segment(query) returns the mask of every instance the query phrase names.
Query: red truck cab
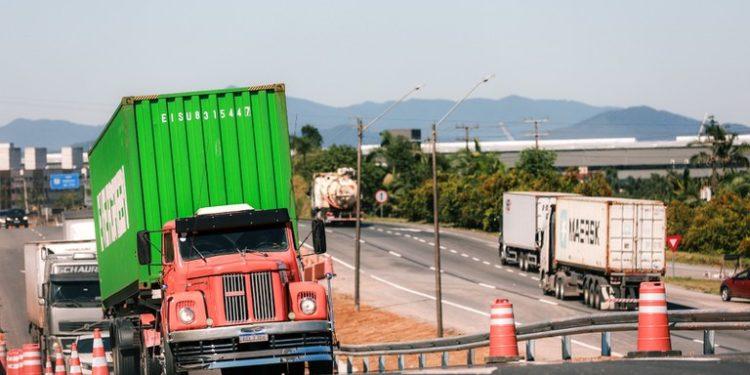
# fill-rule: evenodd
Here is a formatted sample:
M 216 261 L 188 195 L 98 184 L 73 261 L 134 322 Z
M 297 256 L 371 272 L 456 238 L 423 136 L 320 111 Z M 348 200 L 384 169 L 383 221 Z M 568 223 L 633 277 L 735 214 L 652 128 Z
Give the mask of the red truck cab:
M 193 217 L 181 218 L 166 223 L 162 229 L 162 295 L 158 323 L 153 324 L 163 337 L 161 345 L 166 373 L 176 373 L 204 369 L 221 369 L 223 373 L 244 373 L 248 367 L 260 366 L 282 368 L 285 373 L 304 373 L 306 362 L 310 373 L 333 373 L 334 330 L 330 302 L 330 290 L 314 281 L 302 281 L 300 255 L 296 245 L 294 225 L 285 209 L 255 210 L 246 204 L 199 209 Z M 312 235 L 316 254 L 325 252 L 325 233 L 322 222 L 314 222 Z M 145 231 L 139 237 L 139 257 L 148 258 L 151 246 Z

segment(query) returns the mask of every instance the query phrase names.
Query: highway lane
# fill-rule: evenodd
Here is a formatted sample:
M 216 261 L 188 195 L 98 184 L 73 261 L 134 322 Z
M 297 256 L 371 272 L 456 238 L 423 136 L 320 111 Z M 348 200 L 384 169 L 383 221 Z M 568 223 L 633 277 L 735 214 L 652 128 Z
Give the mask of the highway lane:
M 445 314 L 447 326 L 457 328 L 464 332 L 487 331 L 486 312 L 493 297 L 501 296 L 509 298 L 514 304 L 517 321 L 524 323 L 583 314 L 598 313 L 575 300 L 560 301 L 548 296 L 543 296 L 538 288 L 538 279 L 535 274 L 521 272 L 517 268 L 501 266 L 497 260 L 497 244 L 486 235 L 462 231 L 445 231 L 441 236 L 443 257 Z M 423 295 L 423 301 L 400 302 L 396 308 L 429 321 L 434 319 L 434 298 L 428 302 L 433 293 L 434 277 L 430 269 L 433 263 L 433 249 L 431 228 L 419 225 L 385 224 L 374 224 L 363 227 L 363 269 L 381 279 L 402 288 L 406 287 Z M 669 287 L 670 308 L 750 308 L 748 303 L 722 304 L 716 297 Z M 337 259 L 353 265 L 353 247 L 354 229 L 347 227 L 329 227 L 329 251 Z M 719 333 L 716 340 L 720 345 L 717 352 L 733 352 L 739 350 L 750 350 L 750 337 L 745 333 Z M 674 332 L 673 339 L 675 348 L 688 352 L 700 352 L 702 334 L 694 332 Z M 615 350 L 627 351 L 635 347 L 635 333 L 618 333 L 613 336 Z M 597 349 L 599 344 L 598 335 L 588 335 L 577 338 L 586 353 Z M 381 293 L 391 295 L 382 281 L 379 285 L 365 284 L 370 276 L 364 275 L 363 280 L 363 296 L 367 294 L 367 287 L 373 287 Z M 340 280 L 336 284 L 351 289 L 345 283 Z M 458 308 L 451 304 L 463 306 Z
M 58 227 L 31 227 L 33 228 L 10 229 L 0 229 L 0 328 L 6 331 L 6 336 L 10 346 L 17 347 L 29 341 L 28 330 L 28 321 L 26 313 L 23 247 L 25 243 L 30 242 L 61 238 L 62 230 Z

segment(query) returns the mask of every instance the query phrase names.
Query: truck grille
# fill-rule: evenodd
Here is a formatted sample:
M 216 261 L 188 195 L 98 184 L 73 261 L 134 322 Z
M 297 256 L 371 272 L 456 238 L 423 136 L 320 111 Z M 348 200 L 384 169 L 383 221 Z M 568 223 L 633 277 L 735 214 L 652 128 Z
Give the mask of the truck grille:
M 247 277 L 243 274 L 227 274 L 222 276 L 224 299 L 224 312 L 227 323 L 234 324 L 251 321 L 263 321 L 274 320 L 276 316 L 273 288 L 273 277 L 272 272 L 258 272 L 249 274 L 250 290 L 249 296 L 252 300 L 252 317 L 249 316 L 247 285 Z
M 228 323 L 238 323 L 247 321 L 248 319 L 247 299 L 245 278 L 243 274 L 229 274 L 221 276 L 223 280 L 224 302 L 224 306 L 225 318 Z
M 251 288 L 253 303 L 253 316 L 256 321 L 272 320 L 275 316 L 275 311 L 273 289 L 273 280 L 271 272 L 258 272 L 250 274 Z
M 94 330 L 94 328 L 98 328 L 104 330 L 109 329 L 109 321 L 101 321 L 97 322 L 91 321 L 60 321 L 58 324 L 58 328 L 60 331 L 67 332 L 77 331 L 84 332 L 89 332 Z

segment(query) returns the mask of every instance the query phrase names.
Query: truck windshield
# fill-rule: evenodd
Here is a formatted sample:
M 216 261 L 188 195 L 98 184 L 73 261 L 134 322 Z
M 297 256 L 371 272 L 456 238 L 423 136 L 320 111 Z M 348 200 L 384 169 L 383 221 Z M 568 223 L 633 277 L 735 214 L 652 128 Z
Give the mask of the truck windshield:
M 188 260 L 200 259 L 201 255 L 208 257 L 233 253 L 258 252 L 276 252 L 285 251 L 288 247 L 287 233 L 284 225 L 268 226 L 236 229 L 227 231 L 200 233 L 194 235 L 180 236 L 180 253 L 183 259 Z
M 89 354 L 93 352 L 93 337 L 82 338 L 78 339 L 77 344 L 77 352 L 81 354 Z M 102 337 L 102 340 L 105 351 L 107 352 L 111 351 L 110 337 Z
M 73 306 L 77 307 L 88 306 L 96 306 L 100 305 L 100 289 L 98 281 L 76 281 L 74 282 L 56 282 L 51 284 L 50 297 L 52 305 L 61 306 Z

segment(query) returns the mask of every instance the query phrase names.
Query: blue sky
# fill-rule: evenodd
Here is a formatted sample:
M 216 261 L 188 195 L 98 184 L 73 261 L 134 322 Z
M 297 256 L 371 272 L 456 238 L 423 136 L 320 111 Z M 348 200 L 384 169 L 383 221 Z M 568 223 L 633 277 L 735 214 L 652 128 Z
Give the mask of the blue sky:
M 379 101 L 392 100 L 418 81 L 427 84 L 420 97 L 455 99 L 486 73 L 496 73 L 496 79 L 476 92 L 478 97 L 497 98 L 512 94 L 536 98 L 572 99 L 596 105 L 630 106 L 643 104 L 699 118 L 706 112 L 714 113 L 723 121 L 750 123 L 750 1 L 345 1 L 226 2 L 160 1 L 103 2 L 99 1 L 40 2 L 0 0 L 0 125 L 18 117 L 66 119 L 91 124 L 105 123 L 121 96 L 284 81 L 290 95 L 341 107 L 367 100 Z

